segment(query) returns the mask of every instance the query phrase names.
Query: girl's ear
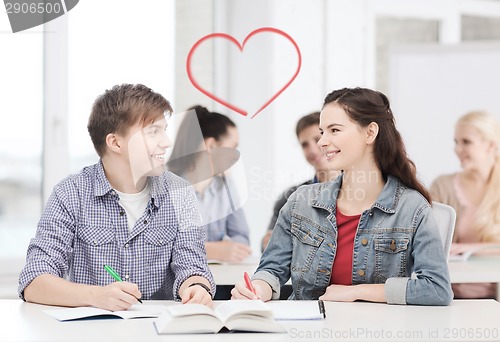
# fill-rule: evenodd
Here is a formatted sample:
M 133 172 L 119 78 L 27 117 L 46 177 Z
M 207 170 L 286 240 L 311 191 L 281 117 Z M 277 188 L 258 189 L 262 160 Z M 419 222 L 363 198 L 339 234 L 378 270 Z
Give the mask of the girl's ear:
M 106 137 L 105 142 L 106 140 L 106 144 L 110 150 L 116 153 L 119 153 L 121 149 L 121 143 L 119 137 L 114 133 L 109 133 Z
M 204 140 L 206 148 L 209 153 L 213 147 L 214 148 L 215 147 L 217 142 L 215 138 L 211 137 L 208 138 Z
M 373 144 L 377 136 L 379 131 L 379 127 L 377 123 L 373 122 L 372 122 L 367 126 L 366 133 L 366 140 L 367 144 Z
M 496 156 L 497 154 L 498 156 L 498 148 L 499 148 L 497 143 L 494 141 L 490 141 L 490 150 L 492 150 Z

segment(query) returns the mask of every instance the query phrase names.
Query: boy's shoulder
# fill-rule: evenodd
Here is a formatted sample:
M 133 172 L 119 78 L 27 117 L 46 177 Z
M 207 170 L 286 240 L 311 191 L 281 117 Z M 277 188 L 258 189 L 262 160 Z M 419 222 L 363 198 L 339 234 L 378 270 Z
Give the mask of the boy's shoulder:
M 194 190 L 189 182 L 183 178 L 169 171 L 165 171 L 164 173 L 158 176 L 151 177 L 153 184 L 153 190 L 156 194 L 161 193 L 177 193 L 183 196 L 185 196 L 192 192 L 194 195 Z
M 99 181 L 102 181 L 102 177 L 105 177 L 103 171 L 101 177 L 99 177 L 99 164 L 95 164 L 93 165 L 87 166 L 82 169 L 77 173 L 71 174 L 62 179 L 55 187 L 57 189 L 65 189 L 75 187 L 79 188 L 83 185 L 88 187 Z

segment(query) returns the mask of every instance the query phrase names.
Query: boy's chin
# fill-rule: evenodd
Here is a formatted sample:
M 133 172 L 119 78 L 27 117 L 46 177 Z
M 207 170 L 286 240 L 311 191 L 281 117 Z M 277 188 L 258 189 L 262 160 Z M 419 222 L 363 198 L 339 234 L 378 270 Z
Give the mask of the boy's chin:
M 166 170 L 165 164 L 158 166 L 151 170 L 147 175 L 150 176 L 159 176 L 163 174 Z

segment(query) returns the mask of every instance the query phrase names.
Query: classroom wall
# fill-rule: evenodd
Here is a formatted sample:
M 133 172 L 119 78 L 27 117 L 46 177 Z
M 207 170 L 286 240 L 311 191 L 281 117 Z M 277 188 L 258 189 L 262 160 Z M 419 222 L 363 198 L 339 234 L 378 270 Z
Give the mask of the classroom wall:
M 241 43 L 252 30 L 263 27 L 272 27 L 283 31 L 293 38 L 300 50 L 302 61 L 300 72 L 291 85 L 255 118 L 244 117 L 209 99 L 200 97 L 200 92 L 191 85 L 185 73 L 177 72 L 176 104 L 180 110 L 190 106 L 195 100 L 212 109 L 228 115 L 235 121 L 239 129 L 241 160 L 238 166 L 244 173 L 244 190 L 247 200 L 244 207 L 251 230 L 252 247 L 256 253 L 260 251 L 260 241 L 267 228 L 275 200 L 286 188 L 312 178 L 314 169 L 306 163 L 295 135 L 295 125 L 299 118 L 311 112 L 320 110 L 325 95 L 335 88 L 347 86 L 367 86 L 367 57 L 364 46 L 367 24 L 363 22 L 366 12 L 365 1 L 321 1 L 307 2 L 299 0 L 246 1 L 214 1 L 213 32 L 223 32 L 231 35 Z M 291 44 L 281 37 L 271 38 L 263 34 L 254 37 L 246 44 L 243 55 L 233 45 L 217 40 L 199 49 L 209 59 L 197 61 L 199 83 L 220 97 L 247 110 L 250 116 L 290 78 L 298 61 L 295 51 Z M 188 18 L 189 26 L 178 18 L 177 45 L 181 43 L 176 66 L 185 61 L 190 46 L 207 34 L 205 18 L 196 26 L 199 10 Z M 252 62 L 245 65 L 245 59 Z
M 451 173 L 460 170 L 460 164 L 454 152 L 454 124 L 458 118 L 469 111 L 478 110 L 485 110 L 490 112 L 500 120 L 500 103 L 498 99 L 498 91 L 500 83 L 500 44 L 496 42 L 485 42 L 483 43 L 466 43 L 459 45 L 444 45 L 404 46 L 396 47 L 391 51 L 389 96 L 392 100 L 392 106 L 397 119 L 397 123 L 405 140 L 409 154 L 417 166 L 420 179 L 428 186 L 440 174 Z

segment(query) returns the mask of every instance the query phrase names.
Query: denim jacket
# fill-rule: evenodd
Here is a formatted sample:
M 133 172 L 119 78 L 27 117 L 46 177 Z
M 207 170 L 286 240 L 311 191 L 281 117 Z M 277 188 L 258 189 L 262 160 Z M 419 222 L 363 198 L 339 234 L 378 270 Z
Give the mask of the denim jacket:
M 381 193 L 369 210 L 365 210 L 361 215 L 354 241 L 352 279 L 352 284 L 384 284 L 384 291 L 387 302 L 393 304 L 448 305 L 453 298 L 446 260 L 436 221 L 429 203 L 418 191 L 405 187 L 397 177 L 389 176 Z M 313 300 L 324 294 L 329 284 L 332 266 L 335 257 L 337 236 L 336 213 L 336 201 L 342 181 L 342 176 L 332 182 L 302 186 L 291 196 L 281 211 L 269 244 L 263 254 L 256 272 L 252 278 L 266 281 L 273 289 L 272 299 L 279 299 L 280 285 L 285 284 L 291 277 L 293 292 L 288 299 Z

